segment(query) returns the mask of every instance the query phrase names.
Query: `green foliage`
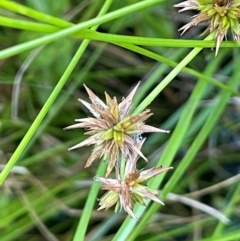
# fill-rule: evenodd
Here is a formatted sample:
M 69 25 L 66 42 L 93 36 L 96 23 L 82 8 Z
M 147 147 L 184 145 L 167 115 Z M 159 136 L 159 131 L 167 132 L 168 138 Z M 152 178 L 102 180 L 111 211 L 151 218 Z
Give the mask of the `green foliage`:
M 25 0 L 22 4 L 12 1 L 0 0 L 0 60 L 0 169 L 0 223 L 1 241 L 24 240 L 75 240 L 194 240 L 215 241 L 236 240 L 240 239 L 239 226 L 239 145 L 240 133 L 239 120 L 240 116 L 238 84 L 239 80 L 239 53 L 237 44 L 231 41 L 224 41 L 216 59 L 211 48 L 215 46 L 210 35 L 204 40 L 196 40 L 201 29 L 189 32 L 188 39 L 181 38 L 177 30 L 183 23 L 179 23 L 180 16 L 172 6 L 175 2 L 161 0 L 89 1 L 63 0 L 60 5 L 58 1 L 41 1 Z M 172 130 L 170 134 L 151 134 L 144 146 L 143 152 L 149 159 L 148 167 L 159 166 L 173 166 L 174 170 L 155 178 L 147 183 L 149 187 L 162 190 L 160 194 L 166 205 L 163 207 L 157 204 L 148 203 L 146 208 L 137 204 L 133 210 L 140 221 L 133 220 L 122 213 L 115 214 L 112 210 L 97 212 L 97 198 L 100 197 L 99 184 L 91 179 L 94 175 L 103 175 L 106 166 L 106 162 L 97 162 L 87 169 L 83 168 L 90 151 L 90 147 L 68 152 L 67 148 L 86 138 L 81 130 L 64 132 L 63 128 L 71 124 L 73 119 L 89 116 L 85 109 L 77 100 L 88 98 L 82 87 L 83 82 L 102 98 L 104 90 L 120 99 L 140 80 L 142 81 L 134 102 L 133 113 L 138 113 L 149 107 L 154 114 L 151 125 L 164 129 Z

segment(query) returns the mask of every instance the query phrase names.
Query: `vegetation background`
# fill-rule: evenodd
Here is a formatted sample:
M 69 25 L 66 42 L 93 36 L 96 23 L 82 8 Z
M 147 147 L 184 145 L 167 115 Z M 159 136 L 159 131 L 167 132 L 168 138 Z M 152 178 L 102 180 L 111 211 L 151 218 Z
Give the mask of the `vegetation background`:
M 223 43 L 217 58 L 212 48 L 215 42 L 201 40 L 201 27 L 191 29 L 184 36 L 180 36 L 178 28 L 190 20 L 188 13 L 179 13 L 172 7 L 178 1 L 150 0 L 124 0 L 120 1 L 104 0 L 63 0 L 59 1 L 39 0 L 6 1 L 0 0 L 0 170 L 0 241 L 26 240 L 30 241 L 133 240 L 155 241 L 159 240 L 170 241 L 196 240 L 213 241 L 240 240 L 240 173 L 240 132 L 239 51 L 236 44 L 230 41 Z M 149 163 L 140 160 L 139 169 L 145 167 L 150 168 L 158 165 L 173 166 L 174 170 L 155 178 L 147 185 L 160 190 L 160 198 L 165 202 L 165 206 L 150 203 L 145 207 L 137 205 L 134 210 L 140 221 L 135 221 L 122 212 L 116 214 L 111 210 L 97 212 L 97 200 L 103 193 L 93 179 L 96 173 L 101 174 L 106 166 L 105 162 L 97 162 L 87 169 L 83 169 L 92 147 L 83 148 L 68 152 L 66 149 L 86 138 L 81 130 L 63 131 L 64 127 L 73 124 L 74 119 L 85 117 L 91 114 L 78 102 L 78 98 L 89 100 L 82 83 L 86 83 L 99 97 L 104 98 L 104 91 L 120 99 L 128 94 L 138 81 L 142 82 L 135 99 L 134 108 L 150 108 L 154 114 L 147 122 L 153 126 L 171 130 L 170 134 L 151 134 L 144 145 L 143 152 L 149 159 Z

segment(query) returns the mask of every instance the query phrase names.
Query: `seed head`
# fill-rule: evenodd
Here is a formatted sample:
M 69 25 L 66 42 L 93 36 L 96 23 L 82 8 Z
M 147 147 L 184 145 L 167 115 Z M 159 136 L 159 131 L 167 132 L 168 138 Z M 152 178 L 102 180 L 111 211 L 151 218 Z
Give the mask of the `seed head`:
M 136 163 L 139 156 L 135 153 L 131 160 L 127 160 L 126 165 L 125 171 L 124 178 L 117 177 L 117 179 L 111 179 L 99 177 L 95 177 L 95 180 L 100 181 L 102 185 L 102 189 L 108 191 L 100 198 L 99 203 L 100 206 L 98 210 L 106 209 L 106 210 L 116 204 L 115 212 L 123 208 L 133 219 L 138 219 L 133 212 L 133 207 L 136 202 L 140 203 L 141 205 L 145 205 L 145 198 L 159 203 L 163 205 L 165 204 L 157 197 L 158 191 L 150 188 L 146 186 L 145 182 L 154 176 L 173 168 L 169 167 L 163 168 L 164 167 L 153 168 L 146 170 L 136 170 Z M 144 141 L 139 145 L 139 148 Z
M 208 22 L 209 26 L 207 28 L 204 32 L 214 33 L 214 38 L 216 42 L 216 56 L 224 37 L 226 38 L 228 29 L 231 29 L 232 34 L 234 40 L 240 43 L 240 29 L 239 25 L 240 13 L 240 0 L 187 0 L 178 4 L 173 6 L 183 8 L 179 12 L 190 10 L 195 10 L 199 11 L 199 14 L 195 15 L 192 20 L 181 28 L 178 30 L 182 30 L 182 34 L 186 32 L 190 28 L 199 24 L 203 22 Z
M 150 110 L 146 110 L 139 114 L 135 115 L 129 115 L 133 99 L 139 85 L 139 82 L 137 85 L 126 98 L 123 98 L 122 102 L 118 104 L 116 97 L 111 98 L 105 91 L 106 104 L 99 98 L 86 86 L 84 86 L 89 96 L 91 103 L 89 103 L 81 99 L 78 100 L 92 113 L 94 117 L 83 118 L 74 120 L 79 123 L 70 126 L 64 129 L 83 128 L 87 130 L 86 135 L 90 135 L 89 138 L 74 146 L 69 149 L 70 150 L 81 147 L 90 145 L 94 145 L 92 152 L 85 165 L 85 167 L 89 167 L 94 161 L 103 157 L 103 159 L 109 159 L 109 163 L 107 168 L 106 177 L 110 174 L 121 154 L 127 161 L 135 152 L 147 161 L 146 157 L 142 153 L 137 146 L 137 139 L 143 132 L 170 132 L 150 126 L 144 124 L 145 120 L 149 118 L 152 114 Z

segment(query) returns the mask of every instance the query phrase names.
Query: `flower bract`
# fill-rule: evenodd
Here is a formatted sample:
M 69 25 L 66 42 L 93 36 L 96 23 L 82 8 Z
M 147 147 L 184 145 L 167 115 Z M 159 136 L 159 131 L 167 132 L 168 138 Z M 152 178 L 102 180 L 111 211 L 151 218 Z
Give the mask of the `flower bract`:
M 148 109 L 139 114 L 134 115 L 130 115 L 130 112 L 132 105 L 133 98 L 140 83 L 130 92 L 130 94 L 119 103 L 115 97 L 111 98 L 105 91 L 105 103 L 99 98 L 86 86 L 84 86 L 89 96 L 91 103 L 86 102 L 85 100 L 79 99 L 80 102 L 92 113 L 93 117 L 84 118 L 74 120 L 79 123 L 70 126 L 64 129 L 83 128 L 87 130 L 86 135 L 90 135 L 90 137 L 78 144 L 70 148 L 70 150 L 84 146 L 95 145 L 85 165 L 85 167 L 89 167 L 95 160 L 102 158 L 109 161 L 106 173 L 106 177 L 110 174 L 116 163 L 122 155 L 126 160 L 131 159 L 132 154 L 136 153 L 146 160 L 146 158 L 137 147 L 138 138 L 142 133 L 149 132 L 170 132 L 144 124 L 145 122 L 152 114 Z
M 214 34 L 214 38 L 216 42 L 216 56 L 224 37 L 226 38 L 228 29 L 230 29 L 232 33 L 233 39 L 240 43 L 240 28 L 239 24 L 240 14 L 240 0 L 187 0 L 173 6 L 177 7 L 182 8 L 179 12 L 190 10 L 196 10 L 200 12 L 196 15 L 192 17 L 194 18 L 187 24 L 183 26 L 180 30 L 182 30 L 182 34 L 190 28 L 199 24 L 203 22 L 207 22 L 208 26 L 204 33 L 209 32 Z

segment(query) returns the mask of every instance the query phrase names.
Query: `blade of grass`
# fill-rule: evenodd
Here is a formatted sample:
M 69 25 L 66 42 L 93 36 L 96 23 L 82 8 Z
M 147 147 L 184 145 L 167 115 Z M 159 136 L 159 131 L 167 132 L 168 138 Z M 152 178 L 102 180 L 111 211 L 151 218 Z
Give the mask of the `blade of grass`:
M 77 74 L 71 83 L 70 82 L 68 87 L 65 91 L 63 95 L 55 101 L 52 107 L 55 110 L 48 113 L 48 114 L 39 127 L 37 131 L 33 137 L 30 141 L 28 145 L 24 150 L 22 154 L 22 156 L 24 156 L 32 146 L 35 141 L 54 117 L 60 110 L 64 104 L 68 101 L 69 98 L 72 94 L 80 85 L 82 83 L 85 81 L 87 82 L 88 80 L 87 76 L 90 70 L 95 64 L 100 57 L 107 45 L 103 44 L 96 49 L 81 70 L 78 75 Z M 121 24 L 121 20 L 117 22 L 110 28 L 113 32 L 117 31 L 117 30 Z M 86 48 L 86 43 L 85 46 Z
M 130 50 L 140 54 L 156 60 L 160 62 L 164 63 L 172 67 L 176 67 L 177 65 L 177 63 L 160 55 L 140 47 L 134 45 L 122 43 L 117 43 L 115 42 L 114 44 Z M 231 93 L 235 94 L 239 96 L 240 96 L 240 93 L 227 85 L 225 85 L 213 78 L 209 76 L 206 76 L 202 74 L 199 72 L 187 67 L 182 68 L 182 72 L 184 72 L 200 79 L 216 86 Z
M 2 184 L 15 164 L 25 148 L 32 137 L 41 123 L 43 119 L 54 102 L 60 92 L 74 69 L 82 55 L 85 49 L 84 46 L 81 45 L 77 51 L 75 55 L 64 73 L 58 83 L 54 89 L 46 102 L 38 115 L 34 121 L 24 137 L 6 165 L 5 167 L 0 174 L 0 185 Z
M 191 120 L 195 111 L 204 92 L 207 87 L 207 83 L 202 81 L 198 81 L 197 85 L 195 86 L 194 90 L 189 99 L 184 109 L 172 135 L 158 163 L 158 166 L 163 165 L 169 166 L 182 143 L 184 137 L 186 133 L 189 128 Z M 132 232 L 132 228 L 138 223 L 134 220 L 130 219 L 126 219 L 126 220 L 121 227 L 116 236 L 117 237 L 115 240 L 119 240 L 117 238 L 121 238 L 123 240 L 127 238 L 129 240 L 133 240 L 145 225 L 152 215 L 155 210 L 152 208 L 158 208 L 160 205 L 152 205 L 138 224 L 136 228 Z M 157 178 L 153 179 L 153 181 L 149 181 L 149 186 L 155 189 L 159 186 L 165 175 L 162 175 Z M 140 217 L 146 209 L 146 208 L 139 205 L 136 205 L 135 213 Z M 215 60 L 211 67 L 206 71 L 212 71 L 213 66 L 216 67 L 220 58 Z M 192 51 L 190 56 L 191 60 L 198 52 Z M 143 103 L 141 108 L 140 106 L 140 111 L 144 107 L 144 101 Z M 188 59 L 187 55 L 184 60 Z M 145 103 L 150 103 L 147 100 Z M 166 78 L 168 79 L 168 75 Z
M 239 230 L 235 230 L 235 231 L 225 233 L 220 236 L 222 237 L 213 237 L 205 238 L 198 241 L 232 241 L 239 240 L 240 238 L 240 234 Z
M 164 188 L 162 192 L 163 197 L 174 188 L 186 169 L 194 157 L 204 141 L 205 140 L 216 123 L 228 102 L 230 95 L 228 92 L 222 92 L 220 97 L 219 98 L 218 102 L 202 128 L 200 132 L 192 144 L 187 153 L 184 157 L 183 159 L 169 181 Z M 229 86 L 234 87 L 236 88 L 240 75 L 240 71 L 236 70 L 233 75 L 229 82 Z M 239 66 L 240 62 L 239 60 L 235 62 L 237 62 L 237 66 Z
M 3 170 L 0 174 L 0 185 L 2 184 L 17 161 L 23 151 L 41 123 L 43 119 L 51 107 L 60 92 L 67 81 L 73 70 L 77 64 L 79 60 L 82 55 L 82 48 L 80 47 L 77 51 L 75 55 L 64 73 L 54 89 L 46 102 L 25 135 L 20 143 Z
M 157 46 L 168 47 L 181 48 L 179 47 L 186 48 L 192 48 L 196 47 L 207 48 L 211 48 L 215 47 L 215 42 L 210 40 L 209 41 L 197 40 L 178 39 L 154 38 L 134 36 L 121 35 L 105 33 L 100 33 L 92 30 L 82 30 L 75 34 L 69 35 L 76 38 L 93 40 L 106 42 L 111 43 L 121 43 L 138 45 L 147 46 Z M 6 17 L 0 16 L 0 25 L 3 26 L 15 28 L 30 31 L 45 33 L 52 33 L 64 29 L 61 24 L 54 26 L 47 24 L 37 23 L 29 21 L 18 19 L 14 19 Z M 221 48 L 236 48 L 240 47 L 235 41 L 228 41 L 221 44 Z M 66 27 L 76 26 L 69 22 L 65 22 L 69 25 Z
M 176 170 L 162 191 L 161 196 L 164 197 L 166 196 L 168 192 L 172 191 L 179 181 L 180 178 L 184 173 L 186 169 L 194 157 L 204 141 L 209 134 L 225 107 L 229 99 L 230 94 L 226 92 L 222 92 L 218 102 L 205 123 L 200 132 L 196 138 Z M 159 207 L 159 206 L 154 203 L 149 209 L 134 231 L 128 239 L 128 240 L 132 240 L 141 230 L 148 220 L 152 215 Z M 230 86 L 236 88 L 240 75 L 239 71 L 235 71 L 234 75 L 229 83 Z M 168 161 L 168 155 L 164 155 L 164 153 L 167 153 L 169 148 L 173 146 L 169 145 L 172 144 L 171 141 L 173 139 L 173 135 L 169 142 L 168 146 L 165 150 L 159 162 L 160 164 L 163 159 L 168 166 L 168 162 L 166 163 L 166 159 Z M 154 179 L 155 183 L 154 188 L 158 183 Z M 171 148 L 171 152 L 173 152 L 173 148 Z M 150 184 L 150 188 L 154 186 Z M 176 132 L 174 130 L 174 135 Z M 162 175 L 160 181 L 163 177 Z M 156 180 L 159 182 L 159 179 Z M 172 155 L 169 151 L 170 155 Z M 179 121 L 180 122 L 181 118 Z
M 98 33 L 93 30 L 83 30 L 79 33 L 75 34 L 76 37 L 86 39 L 92 40 L 96 40 L 111 43 L 120 46 L 149 57 L 168 64 L 170 66 L 174 67 L 178 64 L 174 62 L 142 48 L 133 45 L 141 45 L 154 46 L 177 47 L 215 47 L 215 41 L 190 40 L 168 39 L 150 38 L 118 35 L 101 33 Z M 53 32 L 62 27 L 61 23 L 57 26 L 60 28 L 46 24 L 32 23 L 28 21 L 20 20 L 14 20 L 10 18 L 2 17 L 2 19 L 0 15 L 0 24 L 7 26 L 16 27 L 22 29 L 36 31 L 40 31 Z M 227 90 L 240 96 L 238 92 L 231 89 L 229 87 L 210 77 L 207 78 L 198 72 L 188 68 L 184 68 L 183 71 L 187 73 L 191 74 L 196 77 L 200 78 L 223 89 Z M 235 42 L 229 43 L 231 42 L 224 42 L 220 47 L 234 47 L 238 46 Z M 46 14 L 42 15 L 47 23 L 52 16 Z M 65 23 L 69 23 L 69 27 L 73 25 L 69 22 L 64 21 Z M 58 20 L 61 22 L 61 19 Z M 55 24 L 57 25 L 57 21 Z M 0 58 L 1 60 L 1 53 Z M 210 43 L 210 45 L 207 44 Z
M 147 106 L 151 104 L 151 103 L 159 94 L 177 75 L 198 53 L 203 49 L 201 48 L 194 48 L 175 68 L 169 73 L 155 89 L 144 99 L 133 113 L 134 114 L 138 114 L 144 110 Z M 209 36 L 205 39 L 208 40 L 212 38 L 213 37 Z
M 43 13 L 25 6 L 19 3 L 11 1 L 2 0 L 1 2 L 0 0 L 0 7 L 1 7 L 8 10 L 22 15 L 27 17 L 32 18 L 39 21 L 49 23 L 47 24 L 53 25 L 64 28 L 72 25 L 74 24 L 69 23 L 69 22 L 59 18 L 51 16 L 51 15 Z
M 94 181 L 89 192 L 87 200 L 85 204 L 84 209 L 80 218 L 76 231 L 74 235 L 73 241 L 79 241 L 84 240 L 86 231 L 88 226 L 89 221 L 92 214 L 93 209 L 96 202 L 97 195 L 100 187 L 100 183 Z M 106 163 L 102 161 L 98 168 L 96 175 L 103 176 L 106 170 Z
M 84 240 L 85 235 L 88 225 L 94 206 L 99 189 L 100 185 L 100 183 L 94 182 L 92 186 L 90 191 L 82 213 L 77 229 L 74 235 L 73 241 L 79 241 Z M 114 0 L 106 0 L 99 13 L 98 16 L 101 16 L 105 14 L 111 5 L 113 1 Z M 99 167 L 96 175 L 103 176 L 106 169 L 106 163 L 102 162 Z M 90 42 L 90 40 L 84 40 L 82 44 L 81 44 L 83 49 L 85 50 Z M 98 26 L 98 25 L 91 28 L 95 31 L 98 27 Z
M 75 55 L 64 73 L 56 86 L 49 97 L 42 109 L 36 118 L 26 134 L 13 154 L 3 170 L 0 174 L 0 185 L 2 184 L 15 164 L 25 148 L 32 137 L 41 123 L 46 114 L 53 104 L 56 98 L 65 84 L 78 62 L 85 50 L 87 45 L 88 45 L 88 40 L 85 41 L 85 42 L 81 44 Z M 100 12 L 100 14 L 104 14 L 107 9 L 108 9 L 109 5 L 108 6 L 109 2 L 108 0 Z
M 133 12 L 138 11 L 147 7 L 149 7 L 163 1 L 164 0 L 146 0 L 139 2 L 112 12 L 108 13 L 104 15 L 75 25 L 63 30 L 61 30 L 55 33 L 50 34 L 46 36 L 40 37 L 37 39 L 11 47 L 0 52 L 0 59 L 3 59 L 20 53 L 27 50 L 46 44 L 63 37 L 68 36 L 77 32 L 84 29 L 107 22 L 111 21 L 112 20 L 123 16 Z
M 178 182 L 180 177 L 185 171 L 187 167 L 192 160 L 197 151 L 201 146 L 203 142 L 215 124 L 224 108 L 230 95 L 227 93 L 223 93 L 221 98 L 222 98 L 218 105 L 217 105 L 209 116 L 203 127 L 201 131 L 195 140 L 179 165 L 177 169 L 173 174 L 171 178 L 163 189 L 161 194 L 162 198 L 166 196 L 168 192 L 172 191 L 174 187 Z M 187 110 L 191 110 L 191 101 L 190 103 L 190 108 L 185 110 L 187 113 L 183 113 L 173 134 L 171 137 L 167 147 L 164 152 L 158 164 L 162 164 L 169 165 L 173 158 L 173 153 L 176 153 L 177 148 L 176 144 L 177 142 L 180 147 L 179 138 L 180 140 L 184 137 L 179 136 L 183 129 L 185 129 L 189 113 Z M 136 229 L 132 232 L 130 237 L 128 237 L 131 241 L 141 230 L 141 229 L 146 223 L 152 215 L 160 207 L 154 203 L 148 210 L 138 225 Z M 156 179 L 155 177 L 154 183 L 149 183 L 149 186 L 156 188 L 163 179 L 163 175 Z M 231 88 L 236 85 L 236 81 L 231 84 Z
M 227 204 L 226 208 L 224 212 L 225 215 L 228 216 L 233 212 L 234 205 L 239 199 L 240 188 L 240 184 L 238 183 L 236 188 L 234 188 L 234 190 L 233 194 L 230 199 L 227 200 Z M 237 81 L 240 77 L 240 76 L 239 72 L 238 67 L 240 63 L 240 62 L 236 53 L 236 51 L 234 56 L 235 58 L 234 64 L 235 63 L 234 69 L 234 73 L 232 79 L 233 79 L 230 83 L 231 84 L 234 85 L 234 83 L 231 83 Z M 219 222 L 216 227 L 213 233 L 212 238 L 218 237 L 223 234 L 222 233 L 225 226 L 226 227 L 225 223 Z
M 228 216 L 233 212 L 234 208 L 234 204 L 236 204 L 239 200 L 240 186 L 239 182 L 236 186 L 236 188 L 234 188 L 234 192 L 230 200 L 227 200 L 227 204 L 226 208 L 224 212 L 225 215 Z M 223 233 L 223 231 L 226 226 L 227 225 L 222 222 L 218 222 L 218 223 L 213 233 L 212 238 L 220 237 Z
M 152 71 L 152 72 L 149 77 L 146 77 L 147 80 L 145 82 L 145 79 L 142 81 L 141 88 L 138 92 L 138 95 L 134 97 L 134 106 L 138 105 L 140 101 L 151 88 L 161 77 L 168 69 L 168 66 L 166 65 L 161 65 L 158 63 L 157 63 Z M 181 55 L 186 52 L 184 49 L 180 49 L 176 51 L 173 52 L 171 51 L 168 52 L 172 53 L 171 56 L 174 61 L 180 58 Z
M 191 222 L 187 224 L 182 225 L 179 227 L 173 228 L 169 228 L 169 230 L 165 230 L 164 228 L 166 228 L 163 226 L 164 232 L 158 234 L 153 237 L 151 237 L 144 241 L 153 241 L 166 240 L 170 240 L 177 236 L 185 236 L 189 234 L 192 234 L 194 227 L 194 225 L 198 225 L 200 227 L 208 227 L 213 223 L 213 219 L 210 217 L 206 217 L 208 218 L 203 218 L 198 220 L 194 220 L 194 222 Z M 160 225 L 164 225 L 164 223 L 162 224 Z
M 201 50 L 201 48 L 195 48 L 171 71 L 153 91 L 143 100 L 134 112 L 135 114 L 139 113 L 145 109 L 152 101 L 162 90 L 166 86 L 170 83 L 177 74 L 197 55 Z M 184 110 L 188 112 L 187 117 L 182 115 L 181 119 L 179 120 L 178 125 L 181 125 L 181 129 L 176 127 L 174 132 L 168 144 L 168 149 L 171 144 L 171 152 L 166 152 L 167 148 L 165 150 L 162 156 L 167 157 L 167 161 L 163 159 L 165 164 L 169 165 L 178 149 L 181 144 L 183 138 L 190 124 L 190 121 L 195 109 L 192 107 L 186 106 Z M 113 240 L 113 241 L 122 240 L 133 240 L 141 228 L 143 228 L 143 222 L 146 224 L 146 219 L 143 221 L 143 218 L 140 222 L 138 226 L 139 228 L 133 232 L 133 227 L 137 224 L 136 220 L 131 219 L 127 218 L 118 231 Z M 134 211 L 138 218 L 140 218 L 146 208 L 136 204 L 136 207 Z M 192 97 L 191 101 L 196 100 L 190 104 L 197 105 L 202 93 L 195 91 L 194 93 L 194 97 Z M 198 84 L 203 90 L 206 85 L 205 82 L 199 82 Z M 152 188 L 156 188 L 157 184 L 155 182 L 155 185 L 151 186 Z M 174 138 L 177 134 L 178 139 Z M 207 37 L 211 39 L 211 36 Z M 183 126 L 182 124 L 183 121 Z
M 6 217 L 5 216 L 3 221 L 1 218 L 2 227 L 7 224 L 7 229 L 3 229 L 1 232 L 1 241 L 10 241 L 17 240 L 32 229 L 34 228 L 34 224 L 29 219 L 27 216 L 27 207 L 19 204 L 14 203 L 14 208 L 12 213 Z M 55 193 L 63 192 L 69 188 L 69 186 L 73 185 L 73 181 L 81 178 L 79 174 L 67 180 L 63 180 L 61 184 L 58 184 L 58 186 L 53 188 L 47 192 L 46 192 L 37 199 L 36 200 L 36 195 L 39 195 L 39 191 L 32 196 L 35 196 L 31 198 L 31 204 L 34 209 L 39 215 L 42 221 L 46 221 L 60 213 L 59 212 L 59 206 L 54 204 L 56 202 L 49 202 L 49 201 Z M 66 196 L 61 200 L 65 205 L 69 205 L 73 204 L 73 206 L 77 202 L 81 201 L 81 197 L 75 194 L 76 195 L 68 195 L 71 197 Z M 30 196 L 32 195 L 27 195 Z
M 50 192 L 45 192 L 37 198 L 34 199 L 34 201 L 32 201 L 32 206 L 36 208 L 38 207 L 42 207 L 45 208 L 44 205 L 57 194 L 60 192 L 61 192 L 66 188 L 73 184 L 73 182 L 80 179 L 82 174 L 77 174 L 67 179 L 63 180 L 61 183 L 56 186 L 55 186 L 48 191 Z M 3 227 L 5 226 L 3 225 L 14 223 L 15 220 L 20 220 L 21 218 L 19 217 L 26 215 L 26 209 L 23 205 L 21 208 L 17 208 L 17 210 L 14 206 L 13 212 L 9 215 L 5 217 L 0 220 L 0 226 Z

